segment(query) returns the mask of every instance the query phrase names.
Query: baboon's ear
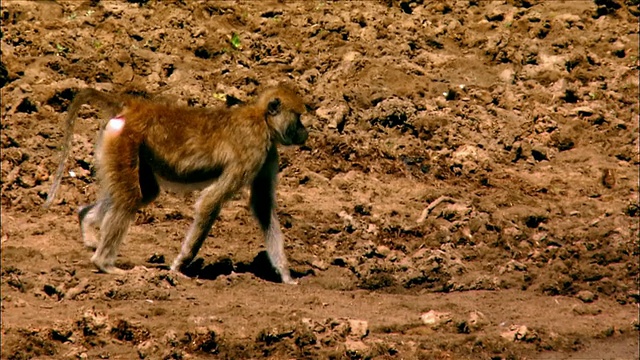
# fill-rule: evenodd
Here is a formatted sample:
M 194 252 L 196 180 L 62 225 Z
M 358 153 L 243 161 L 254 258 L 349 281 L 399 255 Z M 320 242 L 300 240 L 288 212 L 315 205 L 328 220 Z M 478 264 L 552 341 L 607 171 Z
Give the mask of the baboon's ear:
M 280 112 L 281 102 L 279 98 L 275 98 L 275 99 L 269 102 L 267 107 L 267 111 L 269 115 L 274 116 L 278 114 Z

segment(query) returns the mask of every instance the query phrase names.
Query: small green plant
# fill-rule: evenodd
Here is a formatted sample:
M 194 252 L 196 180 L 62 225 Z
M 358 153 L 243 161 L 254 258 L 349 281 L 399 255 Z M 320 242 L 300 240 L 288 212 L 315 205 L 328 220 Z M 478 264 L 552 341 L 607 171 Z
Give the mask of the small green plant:
M 60 55 L 69 51 L 69 49 L 65 47 L 58 43 L 55 44 L 56 50 L 56 55 Z
M 214 93 L 213 95 L 213 99 L 214 98 L 221 101 L 226 101 L 226 94 L 222 93 Z
M 94 40 L 92 44 L 95 49 L 100 49 L 102 47 L 102 43 L 98 40 Z
M 73 20 L 77 18 L 77 13 L 73 12 L 75 13 L 73 13 L 68 16 L 68 20 Z
M 238 34 L 234 32 L 230 40 L 230 43 L 235 50 L 237 50 L 241 49 L 241 43 L 240 38 Z

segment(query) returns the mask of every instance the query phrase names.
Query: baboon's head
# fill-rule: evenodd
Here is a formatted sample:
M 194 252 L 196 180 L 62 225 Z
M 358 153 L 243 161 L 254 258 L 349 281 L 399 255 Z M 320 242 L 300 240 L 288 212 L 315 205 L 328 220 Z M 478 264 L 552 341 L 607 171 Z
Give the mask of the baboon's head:
M 306 110 L 303 99 L 292 89 L 283 85 L 282 85 L 265 90 L 260 97 L 259 104 L 264 105 L 266 120 L 273 135 L 277 142 L 283 145 L 300 145 L 304 144 L 308 137 L 308 132 L 299 117 L 306 112 Z

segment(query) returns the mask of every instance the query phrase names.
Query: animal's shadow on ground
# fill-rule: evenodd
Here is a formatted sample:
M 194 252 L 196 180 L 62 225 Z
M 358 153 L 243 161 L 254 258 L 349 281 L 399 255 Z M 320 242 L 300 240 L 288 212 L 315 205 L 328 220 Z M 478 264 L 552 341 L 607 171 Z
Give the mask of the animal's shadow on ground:
M 281 282 L 280 276 L 274 269 L 271 264 L 266 251 L 262 251 L 257 254 L 255 258 L 249 262 L 235 262 L 230 258 L 222 258 L 214 262 L 206 264 L 204 258 L 197 258 L 186 268 L 182 271 L 186 276 L 202 279 L 213 280 L 222 275 L 229 275 L 232 273 L 252 273 L 257 277 L 270 282 Z M 290 269 L 291 275 L 294 279 L 301 278 L 308 275 L 314 275 L 313 269 L 308 269 L 304 270 Z M 164 265 L 164 256 L 153 255 L 147 262 L 158 264 L 158 268 L 164 268 L 168 269 L 168 265 Z

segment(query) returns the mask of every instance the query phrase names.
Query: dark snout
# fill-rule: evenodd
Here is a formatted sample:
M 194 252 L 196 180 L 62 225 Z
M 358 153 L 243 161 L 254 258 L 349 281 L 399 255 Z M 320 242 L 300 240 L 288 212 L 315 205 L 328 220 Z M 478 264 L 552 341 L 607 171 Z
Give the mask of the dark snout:
M 308 137 L 308 131 L 299 119 L 296 122 L 290 125 L 286 132 L 285 138 L 283 140 L 283 145 L 301 145 L 305 143 Z
M 306 128 L 300 123 L 295 135 L 295 136 L 292 142 L 296 145 L 303 145 L 306 141 L 308 137 L 308 132 Z

